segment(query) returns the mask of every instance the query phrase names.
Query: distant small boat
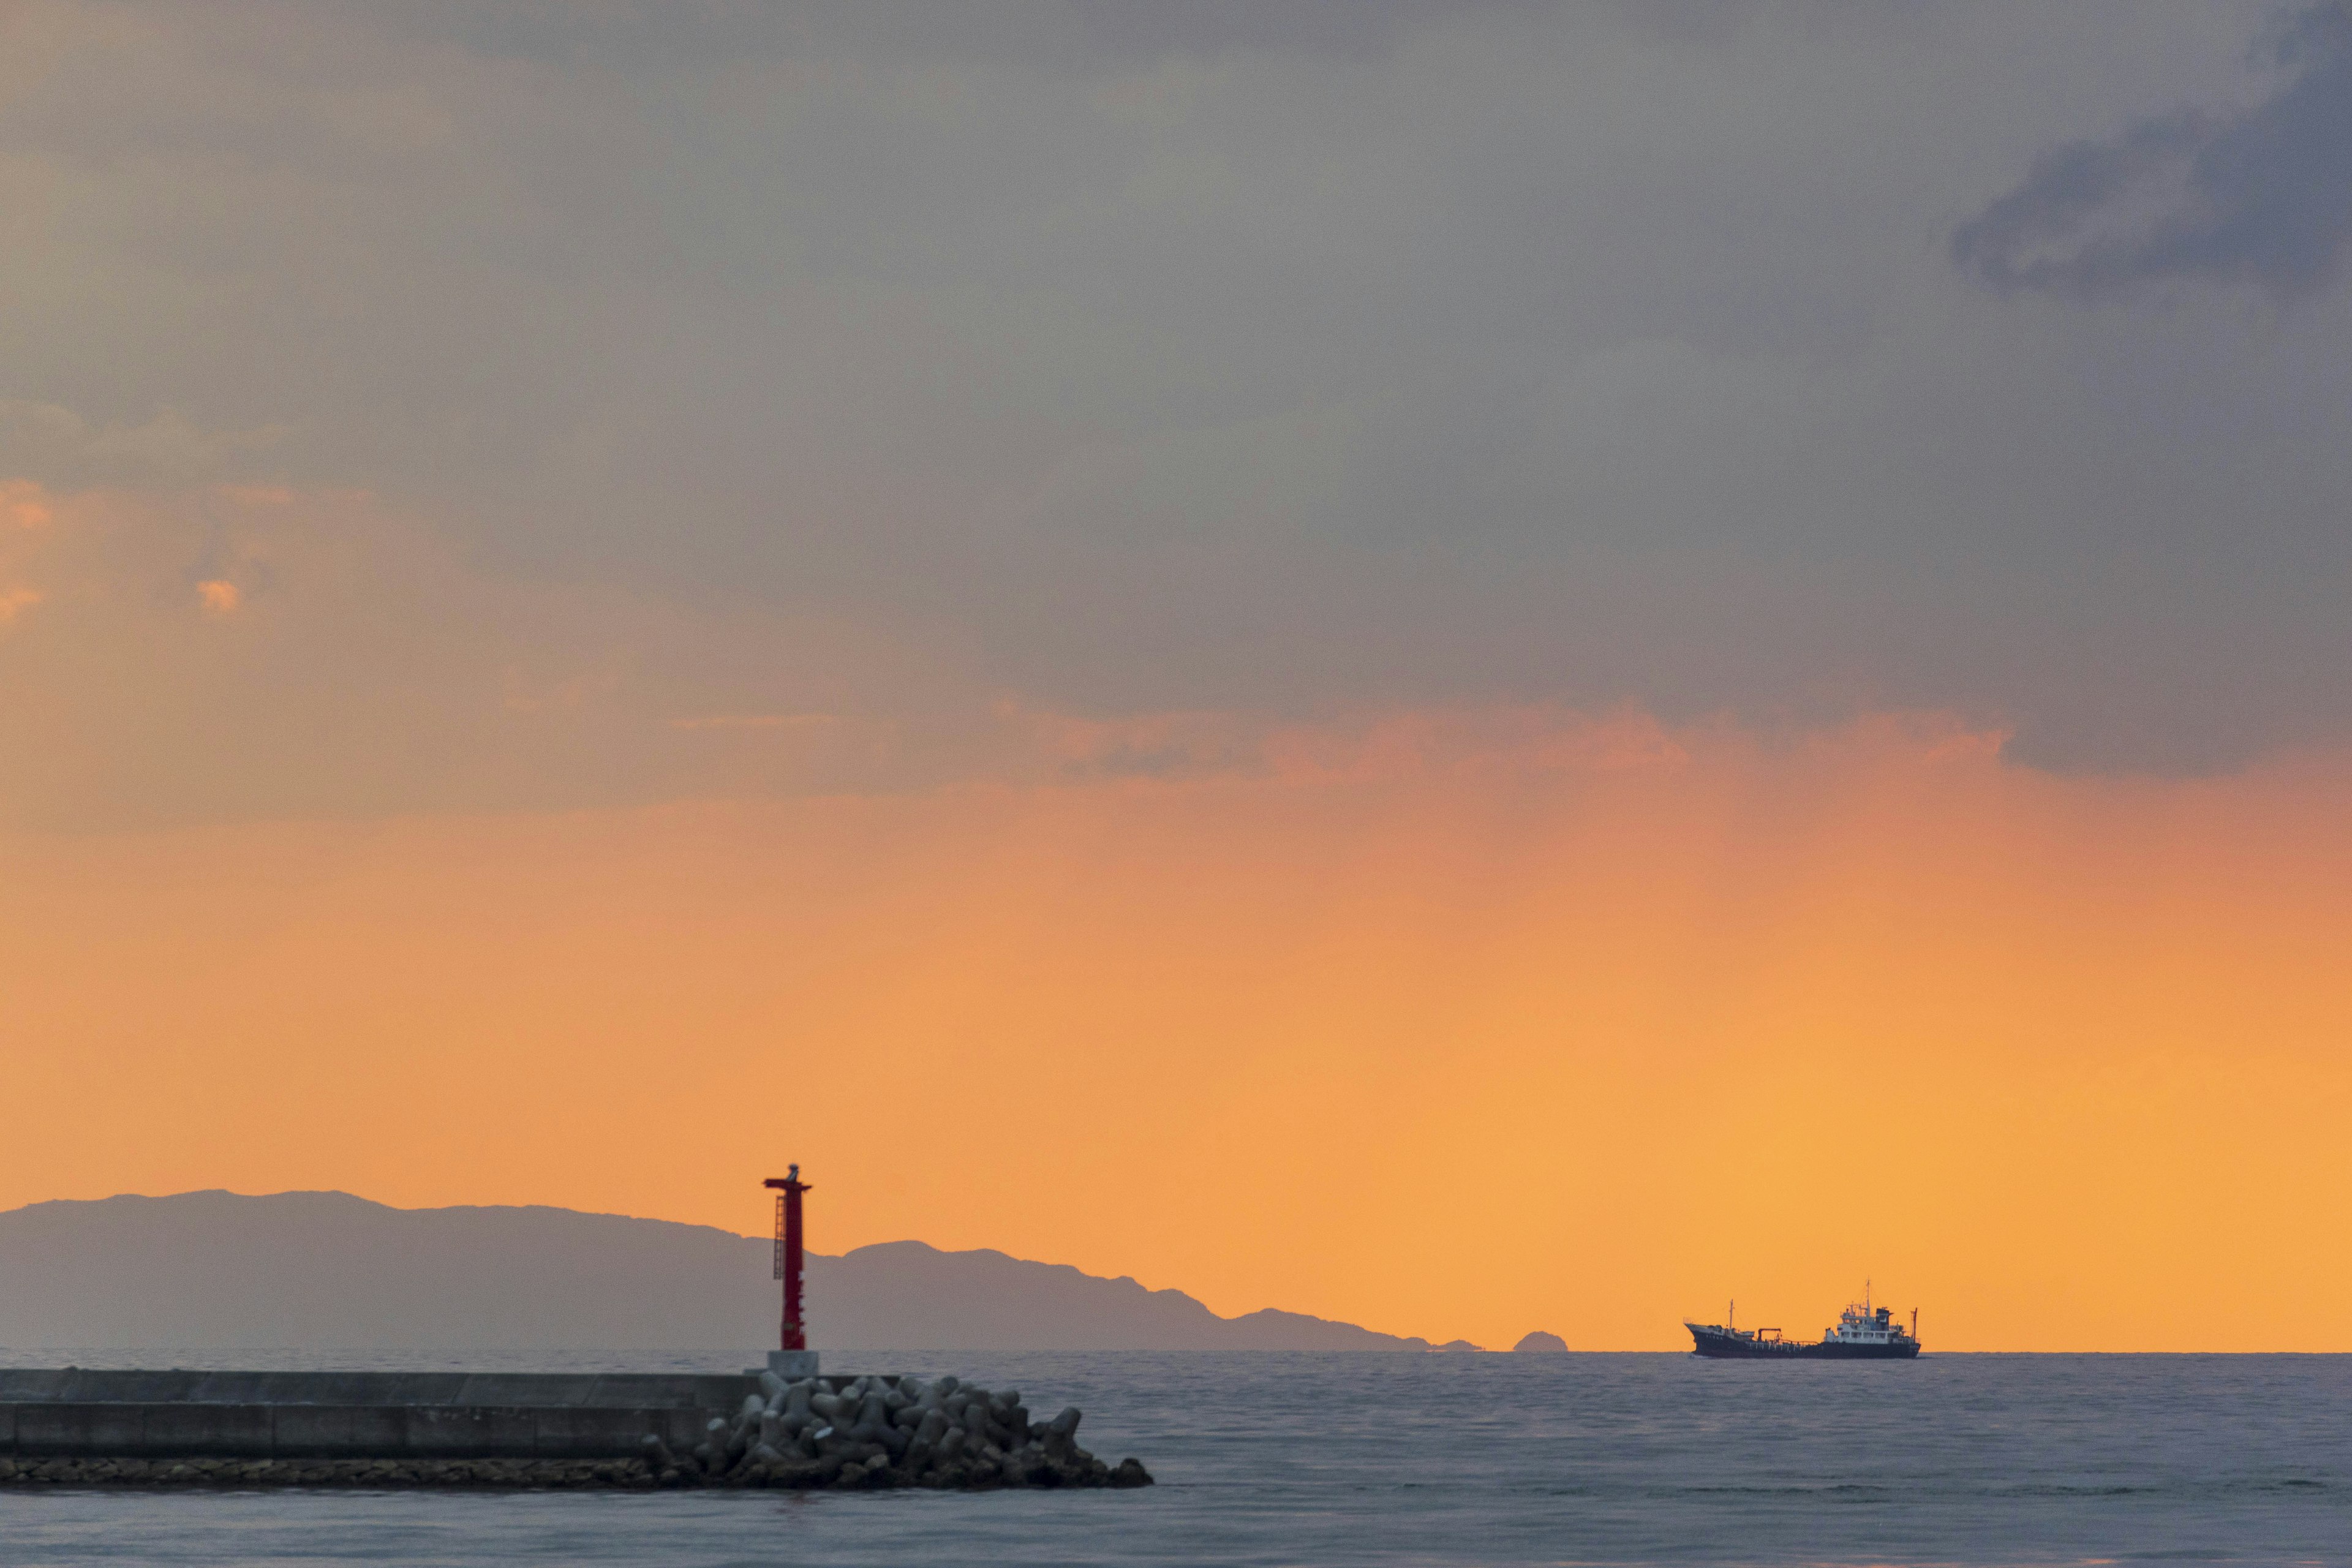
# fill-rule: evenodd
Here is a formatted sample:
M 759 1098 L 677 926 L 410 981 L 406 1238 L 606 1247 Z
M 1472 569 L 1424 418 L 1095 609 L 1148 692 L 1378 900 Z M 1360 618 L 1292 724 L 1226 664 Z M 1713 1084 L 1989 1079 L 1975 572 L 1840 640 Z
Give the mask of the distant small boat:
M 1920 1344 L 1916 1335 L 1917 1310 L 1912 1310 L 1910 1330 L 1892 1321 L 1891 1309 L 1871 1306 L 1867 1286 L 1864 1301 L 1845 1307 L 1836 1326 L 1824 1331 L 1819 1342 L 1784 1340 L 1776 1327 L 1744 1331 L 1735 1328 L 1736 1302 L 1723 1325 L 1685 1324 L 1695 1338 L 1694 1354 L 1707 1358 L 1776 1359 L 1911 1359 L 1920 1354 Z

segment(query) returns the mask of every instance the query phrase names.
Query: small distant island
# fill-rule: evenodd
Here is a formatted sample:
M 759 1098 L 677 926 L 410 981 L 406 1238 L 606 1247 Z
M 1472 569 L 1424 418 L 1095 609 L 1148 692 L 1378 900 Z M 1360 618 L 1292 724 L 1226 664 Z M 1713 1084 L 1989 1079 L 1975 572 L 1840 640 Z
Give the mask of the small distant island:
M 1538 1330 L 1523 1337 L 1513 1348 L 1515 1352 L 1547 1353 L 1565 1352 L 1568 1349 L 1566 1342 L 1559 1336 Z

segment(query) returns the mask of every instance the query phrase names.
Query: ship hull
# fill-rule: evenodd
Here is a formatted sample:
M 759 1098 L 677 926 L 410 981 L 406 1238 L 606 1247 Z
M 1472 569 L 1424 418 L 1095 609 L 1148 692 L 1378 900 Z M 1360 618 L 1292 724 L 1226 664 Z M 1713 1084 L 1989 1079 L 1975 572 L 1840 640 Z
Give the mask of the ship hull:
M 1720 1328 L 1685 1323 L 1695 1340 L 1694 1353 L 1706 1358 L 1783 1360 L 1792 1359 L 1881 1360 L 1915 1359 L 1920 1352 L 1916 1340 L 1881 1343 L 1857 1343 L 1831 1341 L 1810 1342 L 1764 1341 L 1729 1333 Z

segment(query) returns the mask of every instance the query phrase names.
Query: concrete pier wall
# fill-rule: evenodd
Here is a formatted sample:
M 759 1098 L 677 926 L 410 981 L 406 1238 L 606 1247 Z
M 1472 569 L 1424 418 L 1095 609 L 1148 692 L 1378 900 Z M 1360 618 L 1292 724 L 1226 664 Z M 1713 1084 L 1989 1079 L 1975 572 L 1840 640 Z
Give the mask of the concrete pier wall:
M 691 1448 L 713 1415 L 731 1415 L 760 1385 L 749 1375 L 100 1371 L 71 1369 L 0 1370 L 0 1457 L 210 1458 L 624 1458 L 640 1456 L 649 1432 L 678 1448 Z
M 1033 1421 L 1018 1391 L 896 1374 L 820 1375 L 792 1382 L 768 1374 L 520 1374 L 469 1373 L 90 1371 L 70 1368 L 0 1371 L 0 1486 L 645 1488 L 895 1489 L 1124 1488 L 1151 1485 L 1150 1474 L 1133 1458 L 1113 1468 L 1076 1444 L 1082 1411 L 1069 1406 L 1047 1421 Z
M 417 1405 L 604 1407 L 685 1406 L 731 1412 L 759 1388 L 756 1375 L 719 1373 L 504 1373 L 439 1372 L 105 1370 L 68 1367 L 60 1369 L 0 1369 L 0 1403 L 170 1403 L 392 1405 Z

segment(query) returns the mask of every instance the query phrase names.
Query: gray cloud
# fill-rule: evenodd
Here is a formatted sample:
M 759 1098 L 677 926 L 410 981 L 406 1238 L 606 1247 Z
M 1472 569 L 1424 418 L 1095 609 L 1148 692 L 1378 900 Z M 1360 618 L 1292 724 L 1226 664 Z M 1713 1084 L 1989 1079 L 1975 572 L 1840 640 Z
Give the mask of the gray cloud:
M 1545 0 L 1012 0 L 980 7 L 947 0 L 711 0 L 686 6 L 656 0 L 522 0 L 492 8 L 463 0 L 420 0 L 394 8 L 352 4 L 353 20 L 413 37 L 457 42 L 479 53 L 630 71 L 692 69 L 749 59 L 835 56 L 868 59 L 986 59 L 1093 71 L 1133 68 L 1172 54 L 1209 56 L 1244 51 L 1354 59 L 1384 53 L 1416 33 L 1454 24 L 1541 14 Z
M 1812 721 L 1874 707 L 1946 707 L 2017 730 L 2017 754 L 2050 767 L 2201 769 L 2352 735 L 2352 308 L 2337 290 L 2305 293 L 2290 332 L 2209 289 L 2147 313 L 2022 310 L 1956 275 L 1942 239 L 2043 150 L 2243 95 L 2260 1 L 1909 7 L 920 7 L 105 5 L 33 0 L 0 15 L 0 202 L 41 217 L 0 256 L 0 480 L 366 491 L 439 541 L 435 574 L 403 590 L 420 645 L 339 637 L 354 620 L 253 585 L 253 669 L 308 671 L 436 758 L 435 805 L 723 791 L 752 776 L 880 788 L 990 755 L 992 702 L 1116 722 L 1164 711 L 1304 717 L 1498 699 Z M 28 574 L 4 653 L 24 679 L 75 652 L 95 689 L 111 637 L 57 584 Z M 354 757 L 327 700 L 277 717 L 224 666 L 203 732 Z M 360 769 L 288 764 L 257 810 L 393 808 Z M 536 639 L 530 690 L 579 693 L 568 710 L 504 689 L 511 605 L 606 604 Z M 793 671 L 893 651 L 923 673 L 814 692 Z M 772 770 L 696 762 L 696 747 L 816 757 Z M 403 668 L 468 683 L 447 725 Z M 835 729 L 675 721 L 809 713 L 855 721 Z M 2284 92 L 2341 68 L 2313 32 Z M 225 752 L 207 809 L 235 811 L 238 763 Z M 153 590 L 186 620 L 188 583 Z M 824 752 L 881 732 L 896 750 Z
M 216 476 L 276 446 L 289 433 L 282 427 L 231 432 L 200 430 L 169 406 L 135 426 L 95 429 L 70 408 L 0 399 L 0 471 L 13 477 L 71 485 L 96 482 L 177 482 Z
M 2184 110 L 2140 121 L 2112 141 L 2074 141 L 2039 156 L 2024 182 L 1956 230 L 1950 245 L 1955 262 L 1997 290 L 2038 289 L 2090 300 L 2179 278 L 2251 284 L 2280 296 L 2305 294 L 2333 280 L 2352 226 L 2352 11 L 2331 2 L 2312 6 L 2284 29 L 2272 56 L 2288 78 L 2273 95 L 2242 113 L 2218 115 Z

